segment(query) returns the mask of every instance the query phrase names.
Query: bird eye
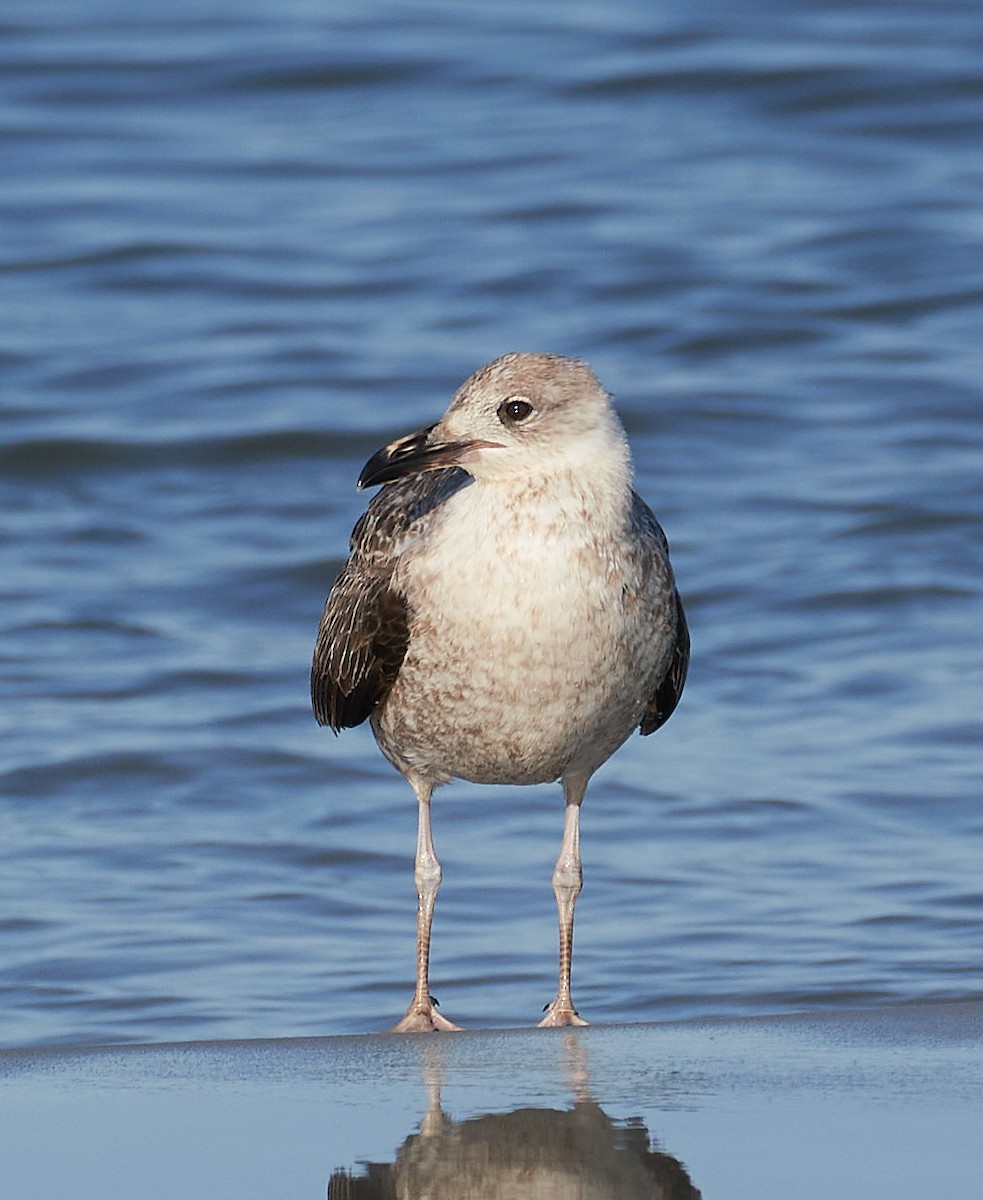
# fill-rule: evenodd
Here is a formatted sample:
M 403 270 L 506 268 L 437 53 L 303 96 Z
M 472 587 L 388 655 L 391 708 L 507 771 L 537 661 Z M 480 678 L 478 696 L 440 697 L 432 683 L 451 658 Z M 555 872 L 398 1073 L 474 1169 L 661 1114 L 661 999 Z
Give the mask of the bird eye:
M 504 424 L 517 423 L 526 419 L 533 411 L 533 406 L 523 397 L 514 397 L 505 401 L 497 410 L 499 418 Z

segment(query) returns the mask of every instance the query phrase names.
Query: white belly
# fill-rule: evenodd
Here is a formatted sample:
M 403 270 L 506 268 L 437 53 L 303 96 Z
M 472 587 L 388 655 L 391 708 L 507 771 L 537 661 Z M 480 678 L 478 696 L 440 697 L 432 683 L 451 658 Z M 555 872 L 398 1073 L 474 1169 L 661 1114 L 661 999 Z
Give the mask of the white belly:
M 533 783 L 597 769 L 638 725 L 672 638 L 653 611 L 637 553 L 596 526 L 588 507 L 555 503 L 548 494 L 533 492 L 519 505 L 495 502 L 488 488 L 468 487 L 448 501 L 445 517 L 421 546 L 407 552 L 396 577 L 410 604 L 410 643 L 397 683 L 372 723 L 382 749 L 396 765 L 438 781 L 455 776 L 477 782 Z

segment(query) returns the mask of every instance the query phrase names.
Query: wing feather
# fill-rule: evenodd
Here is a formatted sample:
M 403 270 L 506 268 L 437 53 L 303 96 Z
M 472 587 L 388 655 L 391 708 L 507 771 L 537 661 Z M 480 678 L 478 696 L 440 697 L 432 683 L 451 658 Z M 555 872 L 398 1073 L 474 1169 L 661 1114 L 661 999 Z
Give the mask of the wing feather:
M 673 644 L 662 673 L 649 700 L 639 727 L 642 735 L 651 734 L 668 720 L 678 703 L 687 677 L 690 654 L 690 638 L 683 606 L 674 581 L 669 559 L 669 549 L 666 537 L 657 519 L 642 499 L 634 492 L 631 517 L 636 532 L 648 546 L 654 564 L 659 565 L 661 580 L 657 609 L 652 615 L 659 624 L 666 622 L 666 608 L 670 609 L 668 616 L 675 629 Z
M 648 703 L 640 727 L 641 735 L 649 735 L 666 722 L 676 707 L 681 696 L 687 675 L 690 655 L 690 637 L 684 611 L 678 592 L 674 587 L 673 594 L 676 611 L 676 637 L 665 674 Z
M 311 700 L 316 720 L 336 731 L 361 724 L 388 695 L 398 676 L 411 637 L 411 616 L 405 598 L 393 582 L 400 554 L 422 534 L 442 504 L 471 478 L 457 467 L 406 478 L 384 486 L 374 497 L 352 533 L 349 558 L 332 587 L 325 604 L 316 639 L 311 672 Z

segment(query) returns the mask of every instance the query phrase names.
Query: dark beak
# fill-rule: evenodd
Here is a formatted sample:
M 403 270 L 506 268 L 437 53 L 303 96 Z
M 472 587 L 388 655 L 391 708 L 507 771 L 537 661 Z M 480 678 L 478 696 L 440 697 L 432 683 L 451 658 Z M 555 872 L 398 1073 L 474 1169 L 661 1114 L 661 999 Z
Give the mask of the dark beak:
M 436 425 L 426 429 L 394 441 L 373 455 L 363 468 L 357 483 L 358 489 L 388 483 L 404 477 L 447 467 L 463 465 L 469 451 L 495 444 L 482 441 L 430 443 L 429 438 Z

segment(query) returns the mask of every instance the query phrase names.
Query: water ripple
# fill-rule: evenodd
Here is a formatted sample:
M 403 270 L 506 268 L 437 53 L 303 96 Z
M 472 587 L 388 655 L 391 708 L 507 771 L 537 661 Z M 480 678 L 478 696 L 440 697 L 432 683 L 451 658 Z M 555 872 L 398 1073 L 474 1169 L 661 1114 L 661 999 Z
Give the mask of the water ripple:
M 388 438 L 432 422 L 466 373 L 498 352 L 540 348 L 585 355 L 614 394 L 635 450 L 638 487 L 665 522 L 692 626 L 693 670 L 680 710 L 656 739 L 633 738 L 595 779 L 584 812 L 585 891 L 579 903 L 575 985 L 579 1006 L 596 1021 L 772 1011 L 979 996 L 979 755 L 983 409 L 979 394 L 983 251 L 979 213 L 982 16 L 973 4 L 835 11 L 805 0 L 753 19 L 631 0 L 546 13 L 526 4 L 342 6 L 330 15 L 241 4 L 120 14 L 104 4 L 14 5 L 0 24 L 0 305 L 6 397 L 0 419 L 0 632 L 0 977 L 2 1045 L 356 1032 L 385 1027 L 405 1006 L 413 969 L 415 804 L 364 728 L 336 740 L 312 722 L 306 677 L 316 621 L 362 503 L 353 489 L 360 465 Z M 532 1023 L 555 982 L 555 912 L 550 879 L 563 819 L 560 790 L 450 786 L 435 799 L 435 834 L 444 869 L 434 944 L 434 984 L 448 1013 L 470 1025 Z

